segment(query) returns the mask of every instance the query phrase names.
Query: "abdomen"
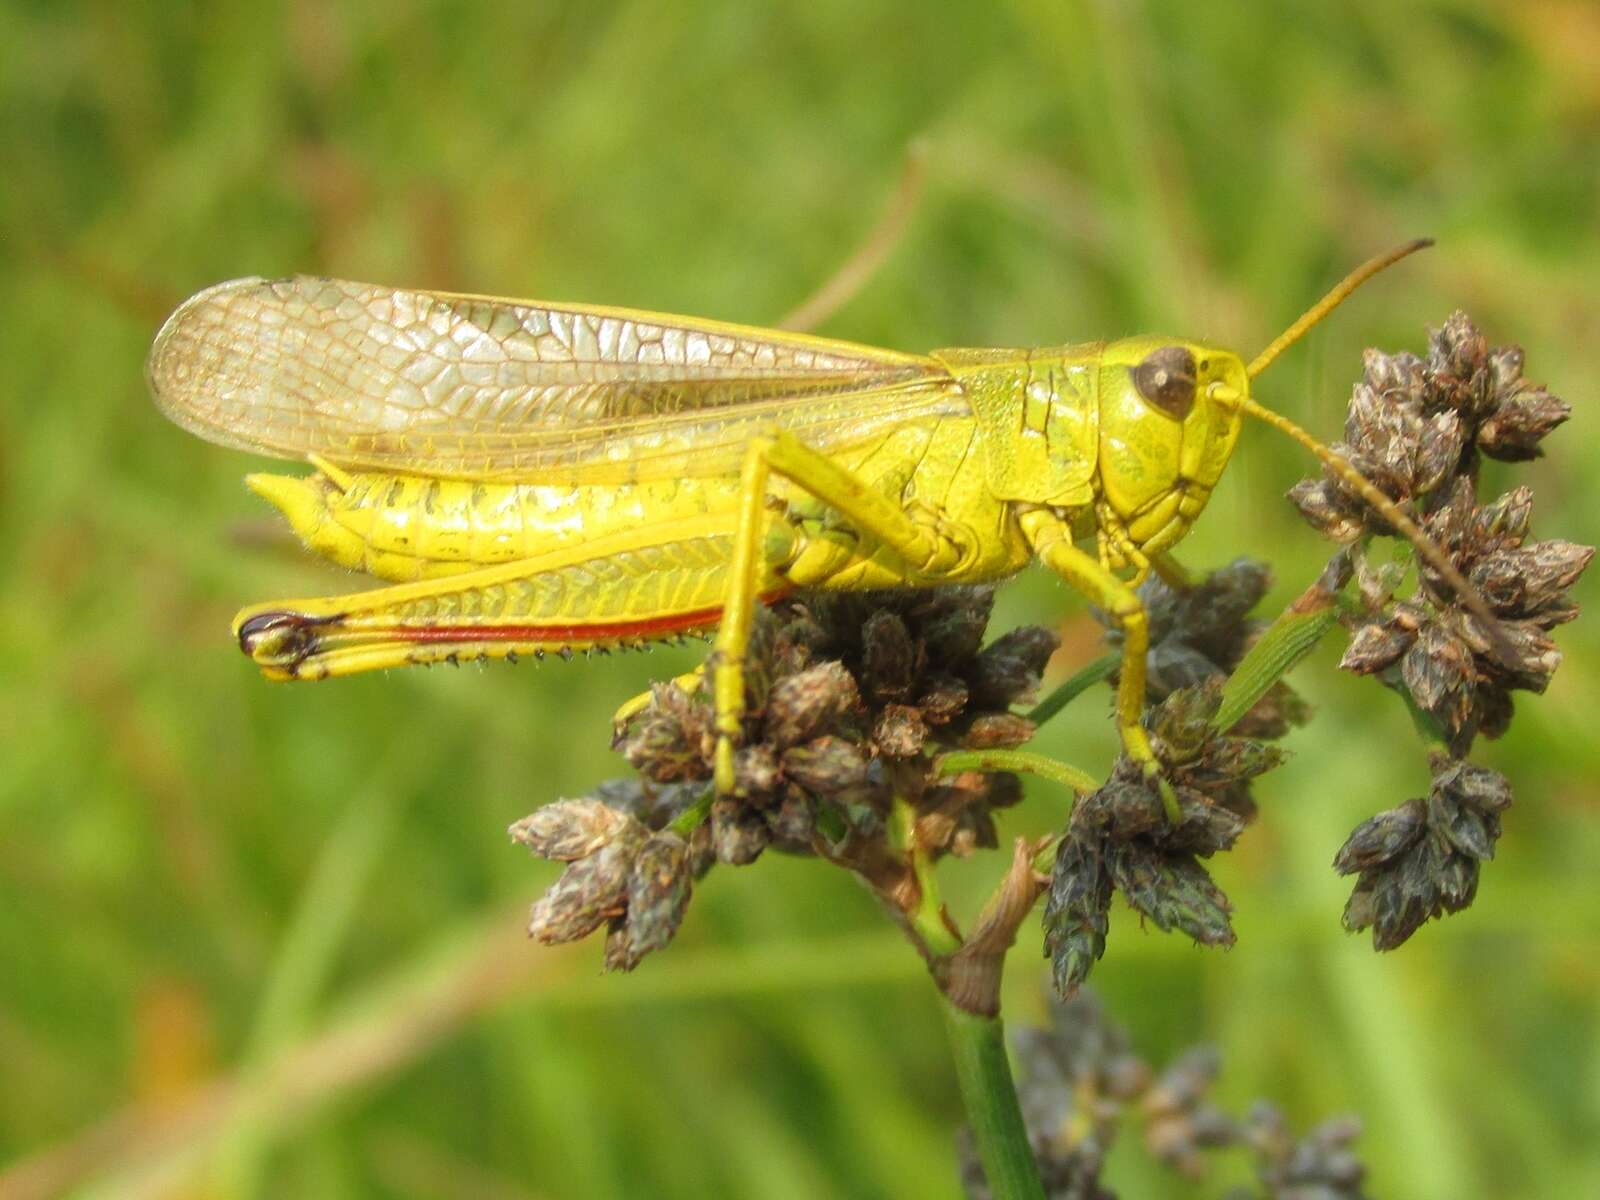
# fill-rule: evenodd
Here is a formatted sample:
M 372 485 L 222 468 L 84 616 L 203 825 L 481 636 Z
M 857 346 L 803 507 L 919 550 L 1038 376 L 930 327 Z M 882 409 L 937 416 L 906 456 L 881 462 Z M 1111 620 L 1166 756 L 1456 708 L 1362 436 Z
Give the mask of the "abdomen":
M 475 568 L 536 558 L 564 547 L 688 518 L 725 517 L 730 534 L 735 524 L 738 478 L 659 481 L 633 485 L 572 487 L 531 484 L 495 484 L 407 475 L 353 474 L 337 482 L 321 473 L 302 479 L 280 476 L 251 476 L 250 486 L 280 508 L 308 547 L 340 565 L 398 583 L 448 576 Z

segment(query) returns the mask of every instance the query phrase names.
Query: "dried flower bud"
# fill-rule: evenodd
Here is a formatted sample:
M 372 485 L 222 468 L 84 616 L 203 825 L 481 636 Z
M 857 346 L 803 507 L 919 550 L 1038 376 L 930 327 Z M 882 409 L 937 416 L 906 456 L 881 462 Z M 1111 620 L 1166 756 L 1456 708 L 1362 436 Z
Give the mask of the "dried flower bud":
M 1480 449 L 1490 457 L 1506 462 L 1531 460 L 1541 455 L 1540 443 L 1545 436 L 1568 419 L 1571 413 L 1570 405 L 1540 388 L 1526 388 L 1509 397 L 1479 428 L 1477 443 Z
M 960 739 L 961 746 L 972 749 L 1016 748 L 1032 739 L 1036 728 L 1032 721 L 1019 714 L 1005 713 L 984 713 L 975 718 Z
M 1256 1155 L 1258 1175 L 1270 1200 L 1366 1200 L 1362 1186 L 1367 1170 L 1349 1148 L 1362 1131 L 1359 1119 L 1347 1115 L 1322 1122 L 1301 1139 L 1294 1139 L 1280 1110 L 1263 1101 L 1251 1106 L 1243 1136 Z
M 1059 645 L 1059 639 L 1053 632 L 1038 626 L 1024 626 L 1010 631 L 982 650 L 973 661 L 967 675 L 971 691 L 971 706 L 982 709 L 1003 709 L 1032 699 L 1047 663 Z
M 1494 843 L 1500 832 L 1498 819 L 1484 814 L 1469 806 L 1458 803 L 1452 795 L 1436 787 L 1430 794 L 1427 817 L 1429 826 L 1440 831 L 1452 847 L 1459 853 L 1480 861 L 1493 859 Z
M 1417 638 L 1401 660 L 1401 671 L 1404 682 L 1419 707 L 1434 717 L 1448 731 L 1454 734 L 1466 729 L 1471 716 L 1476 676 L 1470 649 L 1440 623 L 1430 622 L 1421 629 Z
M 1215 734 L 1211 722 L 1220 705 L 1220 688 L 1216 686 L 1183 688 L 1173 693 L 1150 713 L 1150 731 L 1161 744 L 1163 761 L 1183 765 L 1198 755 Z
M 884 707 L 872 732 L 872 737 L 880 754 L 892 758 L 912 758 L 920 753 L 930 733 L 918 709 L 903 704 L 889 704 Z
M 957 805 L 921 813 L 917 818 L 913 830 L 914 843 L 920 852 L 933 853 L 947 849 L 957 827 L 957 820 L 960 810 Z
M 858 743 L 845 738 L 828 735 L 804 745 L 785 750 L 781 761 L 784 774 L 790 781 L 811 792 L 826 795 L 834 795 L 859 786 L 866 781 L 870 763 L 867 750 Z
M 689 781 L 658 784 L 636 776 L 604 781 L 594 788 L 594 798 L 614 809 L 630 816 L 648 830 L 659 830 L 674 821 L 687 809 L 697 804 L 704 795 L 706 786 L 705 781 Z
M 580 798 L 547 804 L 510 826 L 508 832 L 513 841 L 525 846 L 538 857 L 560 861 L 571 861 L 587 857 L 615 838 L 631 819 L 627 814 L 594 799 Z
M 765 740 L 780 751 L 807 741 L 827 731 L 835 721 L 855 707 L 859 701 L 854 678 L 840 661 L 822 663 L 776 681 L 769 696 L 764 726 Z
M 1113 887 L 1112 878 L 1098 840 L 1076 838 L 1068 834 L 1059 845 L 1043 917 L 1045 954 L 1050 958 L 1056 994 L 1070 998 L 1087 977 L 1094 964 L 1104 953 L 1109 925 L 1109 910 Z
M 1402 564 L 1395 562 L 1374 563 L 1362 555 L 1354 565 L 1358 591 L 1363 607 L 1369 611 L 1375 611 L 1386 605 L 1404 581 L 1406 570 Z
M 1074 810 L 1069 830 L 1083 836 L 1093 835 L 1099 838 L 1122 841 L 1163 830 L 1168 822 L 1159 793 L 1145 783 L 1141 773 L 1121 768 L 1120 762 L 1107 783 L 1081 799 Z
M 1364 529 L 1363 520 L 1351 511 L 1353 506 L 1343 495 L 1335 483 L 1325 479 L 1314 480 L 1308 479 L 1299 482 L 1288 491 L 1287 497 L 1311 526 L 1324 536 L 1335 542 L 1346 545 L 1353 543 L 1362 535 Z
M 1351 638 L 1340 663 L 1341 668 L 1357 674 L 1370 674 L 1391 667 L 1416 641 L 1416 630 L 1392 621 L 1380 624 L 1376 623 L 1361 626 Z
M 1433 788 L 1455 803 L 1469 806 L 1486 816 L 1496 816 L 1512 803 L 1512 793 L 1508 779 L 1499 772 L 1473 763 L 1441 757 L 1434 762 Z
M 614 971 L 632 971 L 644 956 L 667 945 L 677 931 L 691 895 L 693 874 L 690 868 L 688 846 L 678 834 L 663 831 L 654 835 L 639 849 L 627 881 L 627 905 L 625 917 L 614 925 L 605 945 L 605 968 Z
M 1561 540 L 1539 541 L 1519 548 L 1498 550 L 1480 559 L 1471 572 L 1470 580 L 1496 612 L 1512 618 L 1538 615 L 1540 611 L 1560 603 L 1565 592 L 1574 585 L 1593 557 L 1595 548 Z
M 640 773 L 657 782 L 708 778 L 710 773 L 702 753 L 702 744 L 710 726 L 710 707 L 701 697 L 688 695 L 672 683 L 653 685 L 651 704 L 636 716 L 616 739 L 615 746 Z
M 765 818 L 757 811 L 733 798 L 724 797 L 713 803 L 710 816 L 713 843 L 717 860 L 732 866 L 748 865 L 758 857 L 771 840 L 771 833 Z
M 983 787 L 982 804 L 991 809 L 1004 809 L 1019 803 L 1023 797 L 1023 789 L 1020 777 L 1010 772 L 985 772 L 980 775 Z
M 924 719 L 930 726 L 937 727 L 946 725 L 960 715 L 967 705 L 970 697 L 969 688 L 964 681 L 952 675 L 943 673 L 932 673 L 924 680 L 915 704 L 921 711 Z
M 1433 493 L 1458 469 L 1470 431 L 1456 411 L 1444 411 L 1424 420 L 1418 433 L 1417 444 L 1409 478 L 1405 484 L 1407 494 L 1419 496 Z
M 532 905 L 528 929 L 530 936 L 547 945 L 581 939 L 620 912 L 625 902 L 629 876 L 634 860 L 645 840 L 643 830 L 629 826 L 596 853 L 570 863 L 556 882 Z
M 1473 541 L 1492 549 L 1521 545 L 1530 528 L 1533 498 L 1531 488 L 1520 486 L 1479 508 L 1474 520 Z
M 780 767 L 777 751 L 769 742 L 758 742 L 752 745 L 740 747 L 735 753 L 735 773 L 736 789 L 752 807 L 761 807 L 777 801 L 773 791 L 779 783 Z
M 918 624 L 929 661 L 950 669 L 969 660 L 978 653 L 992 612 L 994 589 L 989 587 L 943 588 L 927 597 L 918 610 Z
M 1186 787 L 1180 791 L 1180 820 L 1165 831 L 1164 842 L 1171 850 L 1205 857 L 1231 848 L 1246 826 L 1246 817 Z
M 1204 1172 L 1203 1150 L 1232 1144 L 1239 1134 L 1236 1124 L 1206 1099 L 1220 1071 L 1221 1059 L 1214 1047 L 1199 1046 L 1184 1053 L 1161 1073 L 1144 1096 L 1141 1106 L 1145 1119 L 1145 1146 L 1152 1157 L 1194 1179 Z
M 805 796 L 791 792 L 777 809 L 768 811 L 767 818 L 772 837 L 772 849 L 791 854 L 811 854 L 815 825 L 812 800 Z
M 1426 803 L 1420 799 L 1413 799 L 1401 805 L 1375 815 L 1356 827 L 1334 859 L 1335 870 L 1341 874 L 1352 874 L 1388 862 L 1412 846 L 1421 835 L 1426 825 Z
M 909 696 L 918 657 L 917 650 L 904 620 L 894 612 L 879 610 L 871 615 L 861 628 L 862 648 L 861 686 L 864 694 L 875 703 L 902 701 Z
M 1113 883 L 1131 905 L 1165 933 L 1177 928 L 1202 945 L 1232 945 L 1236 939 L 1231 926 L 1231 904 L 1193 855 L 1160 851 L 1136 842 L 1119 844 L 1109 858 Z

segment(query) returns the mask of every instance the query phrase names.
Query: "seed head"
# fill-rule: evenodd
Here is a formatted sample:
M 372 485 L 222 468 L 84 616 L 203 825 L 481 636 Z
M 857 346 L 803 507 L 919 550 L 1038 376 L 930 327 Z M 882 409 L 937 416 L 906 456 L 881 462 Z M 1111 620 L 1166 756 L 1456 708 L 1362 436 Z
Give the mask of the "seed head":
M 1112 890 L 1120 890 L 1133 908 L 1163 931 L 1180 930 L 1202 945 L 1232 945 L 1231 905 L 1199 860 L 1231 847 L 1256 810 L 1248 789 L 1251 781 L 1283 760 L 1283 752 L 1256 740 L 1219 735 L 1210 722 L 1220 704 L 1220 687 L 1215 683 L 1176 691 L 1148 714 L 1153 744 L 1178 801 L 1178 820 L 1169 820 L 1160 794 L 1136 763 L 1120 758 L 1107 783 L 1080 801 L 1059 844 L 1044 914 L 1045 948 L 1059 992 L 1070 996 L 1104 950 Z
M 528 929 L 530 936 L 548 945 L 581 939 L 624 910 L 630 872 L 637 854 L 648 836 L 642 826 L 633 823 L 624 826 L 613 838 L 592 853 L 569 864 L 560 877 L 532 906 Z
M 598 799 L 583 798 L 572 800 L 562 800 L 546 805 L 511 825 L 508 831 L 511 838 L 541 858 L 568 862 L 588 857 L 616 838 L 630 820 L 626 812 L 609 806 Z
M 1236 1123 L 1207 1098 L 1221 1070 L 1221 1057 L 1213 1046 L 1199 1046 L 1184 1053 L 1162 1072 L 1143 1096 L 1141 1107 L 1145 1120 L 1145 1146 L 1151 1156 L 1191 1178 L 1199 1178 L 1205 1171 L 1204 1151 L 1233 1144 L 1239 1138 Z
M 1405 942 L 1426 920 L 1467 907 L 1476 895 L 1481 863 L 1491 859 L 1501 830 L 1499 815 L 1512 802 L 1509 784 L 1500 772 L 1440 754 L 1433 759 L 1433 781 L 1427 799 L 1415 798 L 1359 824 L 1335 857 L 1334 866 L 1339 873 L 1359 875 L 1344 915 L 1344 925 L 1353 932 L 1371 927 L 1375 949 L 1389 950 Z
M 1354 1116 L 1341 1116 L 1322 1122 L 1301 1139 L 1294 1138 L 1280 1109 L 1266 1101 L 1258 1101 L 1249 1111 L 1242 1137 L 1255 1154 L 1258 1178 L 1266 1189 L 1265 1200 L 1367 1200 L 1363 1185 L 1367 1170 L 1350 1148 L 1361 1132 L 1361 1122 Z
M 1342 451 L 1380 490 L 1413 510 L 1424 530 L 1482 597 L 1499 622 L 1491 631 L 1433 569 L 1422 563 L 1413 595 L 1396 597 L 1400 582 L 1388 565 L 1374 566 L 1361 549 L 1357 569 L 1365 616 L 1352 621 L 1352 638 L 1341 665 L 1356 673 L 1377 675 L 1387 686 L 1404 692 L 1435 722 L 1454 756 L 1465 756 L 1478 735 L 1497 737 L 1511 720 L 1513 690 L 1543 691 L 1561 660 L 1549 633 L 1578 614 L 1567 593 L 1591 560 L 1593 548 L 1562 540 L 1528 541 L 1533 495 L 1521 486 L 1484 505 L 1477 501 L 1480 456 L 1516 461 L 1538 456 L 1541 439 L 1568 417 L 1568 405 L 1522 378 L 1523 354 L 1518 346 L 1492 348 L 1466 315 L 1458 311 L 1430 336 L 1427 356 L 1367 352 L 1365 375 L 1353 393 Z M 1290 495 L 1310 523 L 1335 540 L 1351 544 L 1366 535 L 1389 536 L 1395 531 L 1332 473 L 1297 485 Z
M 637 850 L 627 884 L 626 912 L 612 922 L 605 949 L 606 970 L 632 971 L 646 954 L 667 946 L 679 927 L 691 893 L 692 883 L 688 845 L 678 834 L 664 831 L 654 834 Z

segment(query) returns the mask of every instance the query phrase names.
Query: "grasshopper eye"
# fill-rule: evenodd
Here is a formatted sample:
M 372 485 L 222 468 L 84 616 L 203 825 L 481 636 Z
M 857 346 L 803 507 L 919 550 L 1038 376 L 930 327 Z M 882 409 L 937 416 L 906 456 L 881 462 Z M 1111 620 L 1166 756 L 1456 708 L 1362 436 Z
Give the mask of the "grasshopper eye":
M 1172 345 L 1154 351 L 1131 369 L 1131 377 L 1138 392 L 1146 401 L 1180 421 L 1186 417 L 1195 402 L 1197 382 L 1196 362 L 1191 352 L 1182 346 Z

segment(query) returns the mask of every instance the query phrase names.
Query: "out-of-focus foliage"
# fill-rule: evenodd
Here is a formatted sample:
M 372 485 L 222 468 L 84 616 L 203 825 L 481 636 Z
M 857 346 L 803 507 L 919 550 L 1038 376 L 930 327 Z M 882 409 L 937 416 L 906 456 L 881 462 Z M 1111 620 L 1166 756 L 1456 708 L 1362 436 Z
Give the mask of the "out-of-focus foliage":
M 627 977 L 596 978 L 593 950 L 523 943 L 525 902 L 555 876 L 505 841 L 509 821 L 620 770 L 601 733 L 616 701 L 697 659 L 697 648 L 571 665 L 400 673 L 315 686 L 266 685 L 229 642 L 226 621 L 240 602 L 347 586 L 287 544 L 238 481 L 251 462 L 163 424 L 143 394 L 141 359 L 160 316 L 190 290 L 225 277 L 310 271 L 435 287 L 625 303 L 759 322 L 775 319 L 830 273 L 880 212 L 910 139 L 929 139 L 928 191 L 901 247 L 825 332 L 896 346 L 1048 343 L 1163 328 L 1256 350 L 1349 264 L 1419 232 L 1441 244 L 1370 288 L 1260 382 L 1261 398 L 1332 438 L 1366 344 L 1422 349 L 1419 329 L 1462 307 L 1576 409 L 1547 459 L 1519 473 L 1540 497 L 1534 529 L 1593 543 L 1600 281 L 1600 15 L 1584 0 L 1308 5 L 1013 0 L 1009 5 L 802 4 L 123 3 L 11 0 L 0 12 L 0 1064 L 0 1195 L 239 1196 L 953 1196 L 960 1188 L 951 1133 L 960 1118 L 932 991 L 895 931 L 841 873 L 775 858 L 707 880 L 673 946 Z M 1581 1196 L 1600 1192 L 1600 840 L 1593 713 L 1600 710 L 1600 636 L 1582 622 L 1560 633 L 1568 666 L 1482 759 L 1512 779 L 1519 799 L 1475 908 L 1382 957 L 1338 927 L 1346 888 L 1329 863 L 1355 821 L 1426 787 L 1405 714 L 1319 652 L 1295 679 L 1319 713 L 1257 792 L 1263 815 L 1218 873 L 1236 907 L 1237 949 L 1205 955 L 1121 915 L 1095 979 L 1109 1007 L 1155 1057 L 1202 1038 L 1226 1051 L 1225 1102 L 1272 1095 L 1299 1129 L 1336 1110 L 1361 1112 L 1374 1194 L 1428 1198 Z M 1280 601 L 1300 590 L 1326 551 L 1280 497 L 1309 466 L 1283 439 L 1253 428 L 1182 558 L 1204 568 L 1249 552 L 1276 565 Z M 1056 584 L 1030 575 L 1001 593 L 1004 619 L 1063 619 L 1062 673 L 1093 652 L 1099 630 Z M 1113 755 L 1111 728 L 1079 705 L 1035 746 L 1102 772 Z M 1006 1004 L 1017 1022 L 1042 1016 L 1038 933 L 1015 954 Z M 1134 1197 L 1193 1194 L 1118 1148 L 1106 1176 Z M 1017 830 L 1059 827 L 1060 798 L 1041 785 L 1007 818 Z M 949 863 L 953 900 L 979 896 L 997 863 Z

